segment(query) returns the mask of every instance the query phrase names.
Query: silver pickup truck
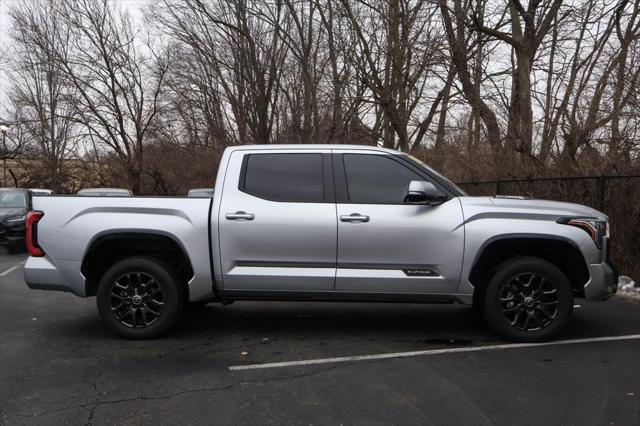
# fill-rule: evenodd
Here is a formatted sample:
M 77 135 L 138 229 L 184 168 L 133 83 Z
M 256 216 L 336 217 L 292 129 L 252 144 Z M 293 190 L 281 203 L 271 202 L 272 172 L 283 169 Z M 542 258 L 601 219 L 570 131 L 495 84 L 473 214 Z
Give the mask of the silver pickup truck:
M 25 267 L 25 281 L 30 288 L 67 291 L 81 297 L 96 296 L 100 317 L 113 331 L 127 338 L 153 338 L 165 332 L 177 322 L 183 309 L 195 303 L 218 302 L 226 304 L 238 300 L 294 300 L 473 304 L 499 336 L 516 341 L 542 341 L 554 337 L 568 323 L 575 297 L 591 300 L 604 300 L 616 292 L 616 272 L 608 260 L 609 230 L 606 216 L 591 208 L 575 204 L 508 197 L 470 197 L 451 182 L 408 154 L 374 147 L 337 145 L 277 145 L 269 146 L 240 146 L 227 149 L 222 157 L 212 198 L 101 197 L 34 197 L 27 221 L 27 243 L 30 255 Z

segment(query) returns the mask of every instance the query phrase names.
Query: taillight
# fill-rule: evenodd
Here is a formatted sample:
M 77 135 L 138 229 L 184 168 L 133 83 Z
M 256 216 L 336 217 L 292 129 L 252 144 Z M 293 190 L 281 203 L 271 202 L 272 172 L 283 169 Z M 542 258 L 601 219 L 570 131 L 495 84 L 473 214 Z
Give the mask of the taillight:
M 40 211 L 31 211 L 27 214 L 26 221 L 26 243 L 29 254 L 33 257 L 43 257 L 45 254 L 43 250 L 38 246 L 37 241 L 37 224 L 44 215 L 44 212 Z

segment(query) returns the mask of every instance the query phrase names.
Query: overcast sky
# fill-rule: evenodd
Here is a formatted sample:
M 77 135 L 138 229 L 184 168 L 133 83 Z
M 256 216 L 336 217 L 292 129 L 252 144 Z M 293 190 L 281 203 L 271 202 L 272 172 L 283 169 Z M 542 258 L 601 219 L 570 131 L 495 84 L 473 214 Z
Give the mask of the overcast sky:
M 6 89 L 7 79 L 6 66 L 7 68 L 9 58 L 5 57 L 5 53 L 8 41 L 8 29 L 9 25 L 8 10 L 10 4 L 15 4 L 18 0 L 0 0 L 0 52 L 3 52 L 0 56 L 0 117 L 2 117 L 4 113 L 6 100 Z

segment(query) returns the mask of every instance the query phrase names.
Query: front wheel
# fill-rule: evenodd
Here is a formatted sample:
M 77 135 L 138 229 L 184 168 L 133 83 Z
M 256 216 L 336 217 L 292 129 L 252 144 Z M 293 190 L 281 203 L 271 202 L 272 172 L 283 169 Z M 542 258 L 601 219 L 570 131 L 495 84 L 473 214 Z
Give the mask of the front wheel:
M 100 281 L 97 294 L 97 305 L 102 320 L 116 333 L 123 337 L 134 339 L 148 339 L 158 337 L 176 324 L 182 312 L 185 301 L 184 290 L 172 269 L 156 259 L 143 257 L 133 257 L 121 261 L 109 268 Z
M 519 257 L 510 260 L 499 266 L 490 280 L 484 293 L 483 312 L 488 325 L 500 336 L 509 340 L 520 342 L 538 342 L 552 339 L 567 325 L 573 309 L 573 296 L 572 287 L 566 276 L 554 265 L 544 259 L 529 257 Z

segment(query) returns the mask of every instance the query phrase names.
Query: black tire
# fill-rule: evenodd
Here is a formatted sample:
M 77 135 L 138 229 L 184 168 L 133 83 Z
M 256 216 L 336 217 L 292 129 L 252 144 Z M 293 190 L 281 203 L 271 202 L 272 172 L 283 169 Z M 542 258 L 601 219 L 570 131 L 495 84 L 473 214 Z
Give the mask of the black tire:
M 107 324 L 110 329 L 120 336 L 131 339 L 151 339 L 161 335 L 177 324 L 185 304 L 185 291 L 174 271 L 165 264 L 156 259 L 144 257 L 133 257 L 118 262 L 106 271 L 100 281 L 97 293 L 97 306 L 102 320 Z
M 9 243 L 7 247 L 10 254 L 22 253 L 27 251 L 26 244 L 23 242 L 11 242 L 13 243 Z
M 518 257 L 508 260 L 497 267 L 484 292 L 483 313 L 487 324 L 499 335 L 508 340 L 519 342 L 540 342 L 552 339 L 568 324 L 573 308 L 573 293 L 571 284 L 563 272 L 548 261 L 533 257 Z

